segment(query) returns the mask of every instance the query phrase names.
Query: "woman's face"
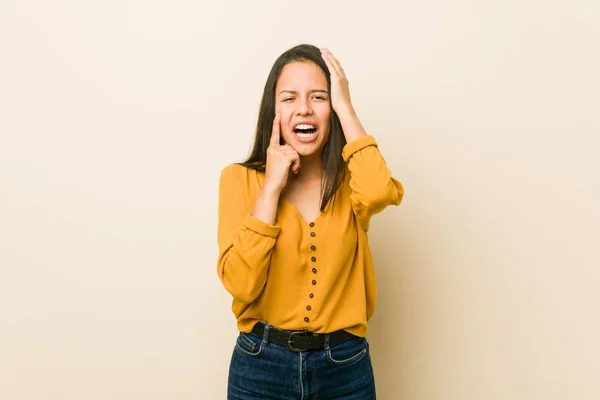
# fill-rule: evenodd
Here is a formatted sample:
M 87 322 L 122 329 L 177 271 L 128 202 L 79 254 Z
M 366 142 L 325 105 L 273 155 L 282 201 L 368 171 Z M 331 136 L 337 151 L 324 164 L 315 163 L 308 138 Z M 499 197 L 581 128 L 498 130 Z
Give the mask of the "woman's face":
M 310 156 L 316 154 L 320 154 L 329 136 L 330 130 L 330 116 L 331 110 L 326 78 L 322 70 L 314 62 L 299 62 L 295 61 L 288 64 L 284 67 L 277 82 L 275 94 L 275 112 L 281 115 L 281 135 L 287 145 L 291 145 L 300 156 Z

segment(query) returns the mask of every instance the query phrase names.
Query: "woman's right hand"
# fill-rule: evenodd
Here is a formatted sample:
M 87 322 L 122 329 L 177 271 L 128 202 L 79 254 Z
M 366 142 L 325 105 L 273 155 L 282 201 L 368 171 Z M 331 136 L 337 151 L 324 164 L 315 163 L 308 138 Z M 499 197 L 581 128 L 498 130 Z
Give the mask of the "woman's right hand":
M 267 150 L 267 160 L 264 187 L 268 190 L 273 191 L 280 194 L 286 186 L 290 170 L 297 175 L 300 168 L 300 158 L 297 152 L 289 145 L 280 145 L 280 116 L 278 113 L 274 119 L 271 139 L 270 144 Z

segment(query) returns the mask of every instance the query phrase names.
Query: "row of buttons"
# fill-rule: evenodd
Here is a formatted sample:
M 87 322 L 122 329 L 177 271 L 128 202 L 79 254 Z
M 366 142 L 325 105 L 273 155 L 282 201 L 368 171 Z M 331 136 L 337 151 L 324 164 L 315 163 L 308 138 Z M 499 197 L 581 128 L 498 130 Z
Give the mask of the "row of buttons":
M 316 251 L 316 246 L 311 244 L 310 248 L 312 252 Z M 306 311 L 310 311 L 313 309 L 312 308 L 310 304 L 306 306 Z M 310 235 L 313 239 L 316 235 L 316 234 L 314 231 L 310 232 Z M 303 317 L 305 322 L 309 322 L 311 318 L 307 317 Z M 312 256 L 311 259 L 312 263 L 317 261 L 316 257 Z M 311 283 L 314 287 L 317 283 L 317 281 L 313 279 Z M 314 298 L 314 294 L 310 292 L 309 297 L 310 299 Z M 317 269 L 316 268 L 312 268 L 312 272 L 316 274 L 317 273 Z M 314 222 L 311 222 L 309 225 L 311 228 L 315 226 Z

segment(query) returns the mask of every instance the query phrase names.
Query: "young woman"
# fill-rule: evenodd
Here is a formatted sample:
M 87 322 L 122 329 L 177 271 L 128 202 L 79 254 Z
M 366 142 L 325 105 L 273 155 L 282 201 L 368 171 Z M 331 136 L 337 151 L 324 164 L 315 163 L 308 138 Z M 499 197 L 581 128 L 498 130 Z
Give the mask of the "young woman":
M 229 370 L 228 399 L 375 399 L 375 384 L 366 335 L 368 322 L 374 311 L 376 292 L 375 274 L 367 236 L 371 217 L 389 205 L 399 205 L 403 196 L 403 186 L 391 175 L 373 137 L 365 132 L 351 104 L 348 81 L 340 64 L 330 51 L 310 45 L 299 45 L 283 53 L 276 61 L 267 79 L 258 118 L 255 143 L 250 157 L 243 163 L 229 165 L 222 170 L 219 189 L 218 258 L 217 272 L 225 288 L 233 297 L 232 309 L 240 332 L 235 345 Z

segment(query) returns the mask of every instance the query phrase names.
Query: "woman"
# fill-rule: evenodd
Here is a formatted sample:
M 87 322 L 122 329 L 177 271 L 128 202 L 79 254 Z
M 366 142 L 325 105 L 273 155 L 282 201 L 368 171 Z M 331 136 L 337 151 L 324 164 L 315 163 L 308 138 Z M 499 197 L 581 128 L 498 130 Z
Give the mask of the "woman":
M 228 399 L 375 399 L 375 384 L 366 335 L 368 322 L 374 310 L 376 293 L 375 276 L 367 236 L 371 217 L 389 205 L 399 205 L 403 195 L 403 186 L 392 177 L 373 137 L 365 132 L 351 104 L 348 81 L 340 64 L 330 51 L 309 45 L 299 45 L 283 53 L 276 61 L 267 80 L 260 108 L 255 142 L 251 155 L 244 163 L 229 165 L 223 169 L 220 179 L 218 241 L 220 251 L 217 270 L 224 287 L 233 297 L 232 309 L 237 319 L 239 333 L 230 364 L 228 387 Z

